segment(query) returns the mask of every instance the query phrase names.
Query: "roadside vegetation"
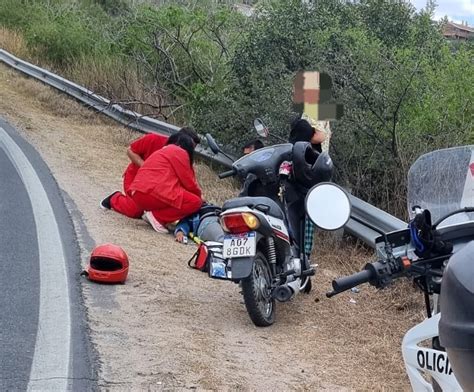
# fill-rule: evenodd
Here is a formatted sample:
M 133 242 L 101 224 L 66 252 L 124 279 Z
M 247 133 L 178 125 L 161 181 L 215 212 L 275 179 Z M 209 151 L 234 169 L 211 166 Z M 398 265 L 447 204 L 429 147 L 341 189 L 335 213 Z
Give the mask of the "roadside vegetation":
M 406 172 L 420 154 L 438 148 L 474 142 L 474 42 L 452 44 L 443 38 L 440 23 L 431 20 L 435 5 L 430 0 L 424 11 L 416 13 L 411 4 L 392 0 L 361 0 L 354 2 L 322 0 L 305 3 L 299 0 L 257 1 L 254 16 L 245 16 L 234 7 L 232 1 L 40 0 L 0 0 L 0 44 L 4 48 L 52 69 L 134 110 L 178 124 L 190 123 L 203 132 L 211 132 L 230 149 L 237 149 L 246 137 L 250 138 L 253 117 L 262 117 L 279 135 L 287 135 L 289 121 L 294 115 L 291 110 L 291 84 L 295 72 L 301 69 L 324 71 L 332 76 L 335 101 L 344 105 L 345 116 L 332 124 L 331 154 L 337 166 L 337 181 L 350 188 L 355 195 L 405 219 Z

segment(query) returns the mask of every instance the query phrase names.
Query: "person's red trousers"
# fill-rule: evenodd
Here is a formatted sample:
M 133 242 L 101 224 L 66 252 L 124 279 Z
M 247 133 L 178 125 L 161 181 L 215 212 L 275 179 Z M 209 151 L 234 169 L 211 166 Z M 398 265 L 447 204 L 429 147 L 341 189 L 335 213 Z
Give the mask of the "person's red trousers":
M 174 222 L 194 213 L 200 209 L 202 204 L 202 199 L 195 194 L 185 191 L 183 195 L 183 203 L 181 208 L 170 205 L 150 195 L 137 191 L 131 196 L 126 196 L 117 192 L 111 199 L 111 205 L 112 209 L 131 218 L 139 218 L 143 215 L 144 211 L 151 211 L 156 219 L 163 225 Z
M 124 192 L 128 195 L 130 196 L 131 194 L 130 187 L 133 182 L 135 178 L 136 173 L 129 173 L 129 171 L 126 171 L 123 176 L 123 184 Z

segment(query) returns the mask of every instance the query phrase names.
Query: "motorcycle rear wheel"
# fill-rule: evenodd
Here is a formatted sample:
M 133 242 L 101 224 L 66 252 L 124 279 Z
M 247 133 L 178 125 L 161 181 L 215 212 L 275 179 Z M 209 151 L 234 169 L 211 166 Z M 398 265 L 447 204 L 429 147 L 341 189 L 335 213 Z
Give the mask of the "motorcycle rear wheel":
M 249 315 L 252 321 L 256 326 L 263 327 L 269 326 L 273 324 L 275 320 L 275 301 L 271 294 L 271 290 L 272 276 L 270 267 L 264 254 L 258 251 L 253 262 L 252 271 L 249 277 L 242 280 L 242 291 L 246 308 Z

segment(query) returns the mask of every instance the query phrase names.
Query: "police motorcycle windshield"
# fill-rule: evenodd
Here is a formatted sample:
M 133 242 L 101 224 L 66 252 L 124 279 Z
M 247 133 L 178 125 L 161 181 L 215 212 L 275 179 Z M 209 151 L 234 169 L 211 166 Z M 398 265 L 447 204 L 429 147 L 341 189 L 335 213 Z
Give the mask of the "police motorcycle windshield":
M 474 320 L 473 303 L 474 295 L 472 253 L 474 249 L 473 233 L 474 212 L 461 212 L 442 220 L 438 226 L 442 238 L 453 242 L 453 255 L 449 260 L 443 274 L 440 301 L 441 315 L 439 325 L 439 336 L 441 345 L 446 349 L 450 366 L 439 367 L 438 363 L 443 356 L 438 355 L 436 363 L 431 366 L 441 374 L 443 369 L 454 371 L 456 379 L 465 390 L 474 390 L 474 377 L 472 371 L 474 364 Z M 474 206 L 474 145 L 469 145 L 434 151 L 423 155 L 415 161 L 408 174 L 407 202 L 411 219 L 414 215 L 413 207 L 417 206 L 430 211 L 433 223 L 457 210 Z M 419 356 L 419 367 L 429 366 L 429 357 Z
M 474 145 L 457 147 L 434 151 L 423 155 L 416 160 L 411 167 L 408 174 L 407 195 L 407 203 L 410 219 L 414 218 L 413 206 L 417 206 L 430 211 L 433 222 L 453 211 L 466 207 L 474 206 Z M 474 213 L 462 213 L 448 218 L 441 223 L 440 227 L 474 220 Z
M 283 144 L 279 144 L 259 149 L 249 154 L 242 157 L 233 163 L 233 167 L 239 177 L 244 178 L 250 173 L 256 175 L 260 181 L 264 184 L 276 182 L 278 179 L 279 168 L 282 162 L 286 160 L 291 160 L 293 146 L 290 142 Z

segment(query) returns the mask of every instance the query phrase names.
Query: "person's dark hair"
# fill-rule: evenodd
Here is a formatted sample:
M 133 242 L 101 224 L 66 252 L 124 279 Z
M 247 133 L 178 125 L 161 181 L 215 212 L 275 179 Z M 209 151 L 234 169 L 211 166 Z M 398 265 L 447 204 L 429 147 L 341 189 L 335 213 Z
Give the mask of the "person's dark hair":
M 200 143 L 200 138 L 196 131 L 193 127 L 188 126 L 181 128 L 180 131 L 178 131 L 187 135 L 192 138 L 193 141 L 196 145 Z
M 289 143 L 295 144 L 297 142 L 301 141 L 306 142 L 310 142 L 312 138 L 315 131 L 314 129 L 308 121 L 303 119 L 297 119 L 292 123 L 289 138 Z
M 168 140 L 167 145 L 173 144 L 178 146 L 185 150 L 188 154 L 190 159 L 190 164 L 193 165 L 194 159 L 194 150 L 195 146 L 192 138 L 186 134 L 178 132 L 178 133 L 172 135 L 172 136 L 177 135 L 177 136 L 173 138 L 170 143 L 171 136 Z
M 264 145 L 262 141 L 258 139 L 255 139 L 248 142 L 243 146 L 243 150 L 253 147 L 255 151 L 256 150 L 257 150 L 264 147 Z
M 179 130 L 179 131 L 172 134 L 168 139 L 166 144 L 176 144 L 176 141 L 179 139 L 180 135 L 186 135 L 191 138 L 195 145 L 199 144 L 200 140 L 200 139 L 196 131 L 191 127 L 184 127 Z
M 175 144 L 179 137 L 180 136 L 179 131 L 178 131 L 169 136 L 168 141 L 167 139 L 166 145 Z

